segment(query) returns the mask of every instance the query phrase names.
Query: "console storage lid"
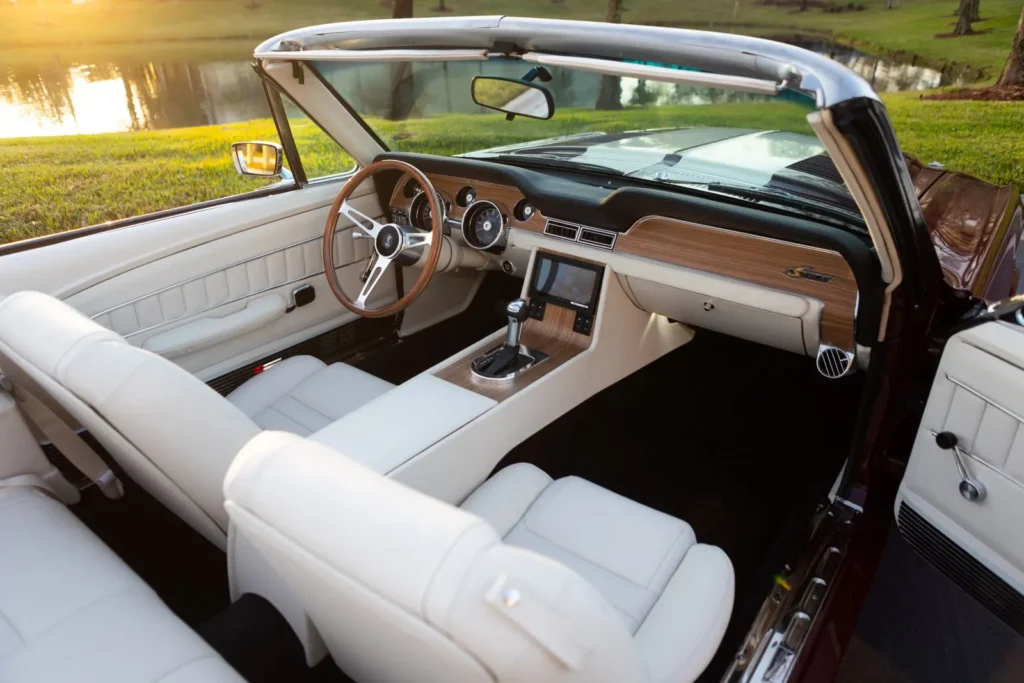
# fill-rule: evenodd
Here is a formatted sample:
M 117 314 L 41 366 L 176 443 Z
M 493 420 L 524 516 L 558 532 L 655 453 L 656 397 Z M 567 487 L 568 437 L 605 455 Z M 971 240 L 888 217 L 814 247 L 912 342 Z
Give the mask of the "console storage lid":
M 497 401 L 425 373 L 407 381 L 310 436 L 313 440 L 328 446 L 381 474 L 387 474 L 496 405 Z

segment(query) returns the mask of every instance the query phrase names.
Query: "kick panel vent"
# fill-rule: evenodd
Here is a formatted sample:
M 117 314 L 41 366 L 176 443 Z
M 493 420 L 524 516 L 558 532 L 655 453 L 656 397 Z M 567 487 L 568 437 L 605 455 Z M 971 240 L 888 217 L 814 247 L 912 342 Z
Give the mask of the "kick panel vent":
M 576 241 L 579 233 L 579 228 L 571 224 L 555 220 L 548 220 L 544 232 L 549 235 L 572 241 Z
M 938 530 L 907 504 L 902 501 L 897 518 L 897 525 L 902 536 L 915 551 L 1003 621 L 1020 635 L 1024 635 L 1024 597 L 1002 579 Z
M 854 358 L 853 354 L 838 348 L 826 345 L 821 345 L 818 350 L 816 365 L 819 372 L 824 376 L 831 379 L 835 379 L 845 376 L 853 371 L 853 362 Z
M 555 219 L 549 219 L 544 230 L 545 234 L 580 243 L 605 249 L 613 249 L 617 237 L 617 233 L 610 231 L 584 226 Z
M 601 231 L 590 228 L 582 228 L 577 241 L 607 249 L 612 249 L 615 245 L 616 234 L 611 232 Z

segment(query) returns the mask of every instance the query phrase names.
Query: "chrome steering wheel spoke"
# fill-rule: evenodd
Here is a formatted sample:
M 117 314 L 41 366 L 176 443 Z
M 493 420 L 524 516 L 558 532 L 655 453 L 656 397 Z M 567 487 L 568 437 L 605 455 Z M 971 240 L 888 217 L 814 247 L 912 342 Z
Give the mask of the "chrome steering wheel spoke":
M 359 294 L 353 303 L 357 307 L 367 311 L 367 303 L 377 285 L 380 281 L 394 259 L 393 257 L 383 257 L 378 254 L 374 262 L 369 269 L 368 274 Z
M 351 205 L 346 199 L 341 205 L 338 213 L 345 216 L 363 233 L 375 239 L 383 225 L 360 211 Z
M 433 233 L 429 232 L 407 232 L 404 237 L 403 251 L 424 246 L 430 246 L 432 242 Z

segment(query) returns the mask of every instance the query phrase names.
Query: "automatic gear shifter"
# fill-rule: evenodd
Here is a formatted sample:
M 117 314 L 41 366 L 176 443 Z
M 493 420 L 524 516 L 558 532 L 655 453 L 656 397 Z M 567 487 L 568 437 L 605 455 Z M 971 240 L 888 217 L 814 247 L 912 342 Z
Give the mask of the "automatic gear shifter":
M 532 351 L 523 346 L 520 341 L 524 324 L 528 316 L 528 308 L 526 299 L 518 299 L 509 303 L 506 309 L 508 324 L 505 343 L 471 362 L 472 373 L 479 378 L 489 380 L 510 380 L 542 360 L 547 359 L 547 354 L 537 351 Z

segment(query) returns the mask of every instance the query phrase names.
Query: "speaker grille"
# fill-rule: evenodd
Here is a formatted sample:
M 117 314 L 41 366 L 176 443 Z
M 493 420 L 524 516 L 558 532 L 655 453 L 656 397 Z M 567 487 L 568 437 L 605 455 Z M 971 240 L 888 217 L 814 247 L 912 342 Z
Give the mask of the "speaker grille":
M 851 372 L 853 368 L 853 354 L 832 346 L 823 345 L 819 347 L 816 364 L 820 374 L 828 378 L 833 379 L 839 378 Z
M 900 505 L 897 521 L 902 536 L 913 549 L 1019 634 L 1024 636 L 1024 597 L 1003 580 L 943 534 L 904 502 Z

